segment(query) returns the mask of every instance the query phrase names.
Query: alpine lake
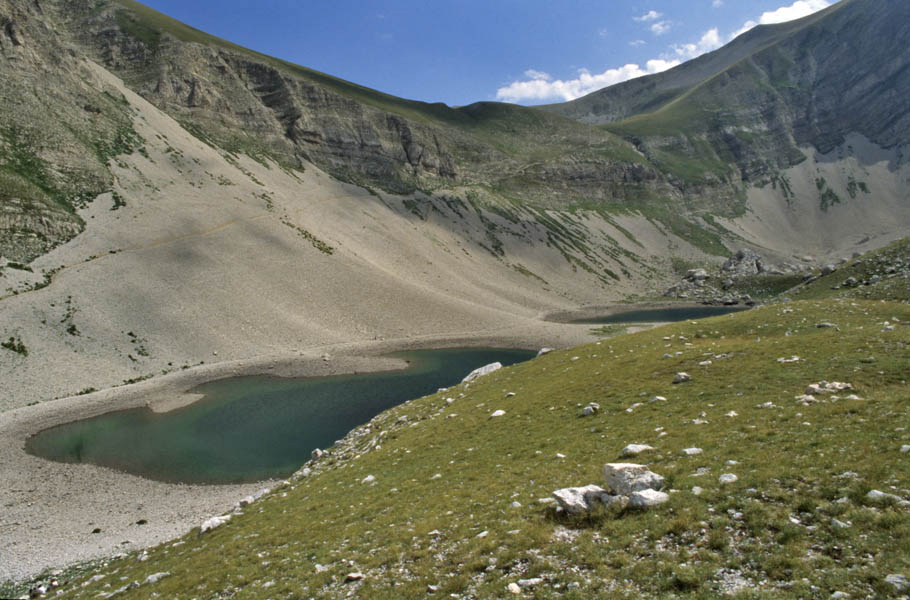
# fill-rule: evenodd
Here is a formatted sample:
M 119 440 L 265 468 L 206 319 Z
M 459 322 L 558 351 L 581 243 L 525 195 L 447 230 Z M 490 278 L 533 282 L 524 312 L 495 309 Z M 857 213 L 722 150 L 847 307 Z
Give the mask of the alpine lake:
M 204 398 L 171 412 L 157 413 L 146 407 L 108 413 L 44 430 L 26 440 L 26 452 L 59 462 L 94 464 L 156 480 L 168 482 L 219 484 L 249 482 L 289 476 L 308 460 L 314 448 L 325 448 L 383 411 L 414 398 L 421 397 L 459 382 L 473 369 L 498 361 L 505 366 L 531 359 L 536 352 L 510 349 L 473 348 L 413 351 L 390 355 L 408 361 L 407 369 L 327 377 L 285 378 L 266 376 L 248 376 L 211 381 L 189 391 Z
M 712 317 L 748 310 L 746 306 L 672 306 L 629 310 L 608 315 L 574 319 L 568 322 L 575 324 L 618 324 L 674 322 Z

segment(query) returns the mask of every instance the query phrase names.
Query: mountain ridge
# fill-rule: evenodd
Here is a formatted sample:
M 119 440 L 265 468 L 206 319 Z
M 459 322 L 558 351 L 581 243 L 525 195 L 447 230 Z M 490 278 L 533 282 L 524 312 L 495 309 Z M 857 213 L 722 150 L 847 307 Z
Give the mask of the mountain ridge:
M 662 74 L 643 78 L 641 83 L 614 86 L 567 104 L 550 106 L 546 109 L 590 122 L 594 121 L 630 140 L 660 164 L 660 153 L 676 153 L 681 147 L 703 160 L 736 165 L 745 181 L 755 184 L 768 183 L 777 173 L 804 160 L 800 147 L 811 146 L 824 154 L 843 144 L 847 133 L 859 133 L 886 149 L 906 144 L 910 130 L 910 104 L 899 91 L 910 86 L 907 68 L 910 58 L 901 40 L 910 35 L 906 25 L 910 17 L 907 5 L 893 0 L 844 1 L 797 21 L 750 31 L 703 59 L 719 61 L 721 69 L 668 99 L 658 94 L 660 82 L 680 80 L 698 66 L 699 58 Z M 642 97 L 632 103 L 634 107 L 657 103 L 655 111 L 643 110 L 613 118 L 605 112 L 598 117 L 596 103 L 623 96 L 630 89 Z M 743 56 L 735 51 L 736 45 L 763 33 L 771 33 L 774 40 Z M 708 143 L 699 149 L 692 141 L 697 139 Z

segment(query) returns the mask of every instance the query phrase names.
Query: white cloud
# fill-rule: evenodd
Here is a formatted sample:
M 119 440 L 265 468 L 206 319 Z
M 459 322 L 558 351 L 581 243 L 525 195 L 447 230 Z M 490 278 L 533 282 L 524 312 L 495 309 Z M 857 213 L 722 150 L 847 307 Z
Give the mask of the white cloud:
M 825 8 L 832 4 L 832 0 L 797 0 L 792 4 L 781 7 L 771 11 L 764 12 L 757 21 L 753 20 L 749 20 L 738 30 L 730 36 L 731 40 L 760 24 L 774 24 L 802 18 Z
M 663 16 L 663 14 L 654 10 L 650 10 L 650 11 L 639 17 L 633 17 L 634 20 L 640 22 L 644 22 L 656 20 Z
M 723 7 L 724 1 L 722 0 L 713 0 L 712 3 L 712 7 L 716 8 L 720 8 L 722 5 Z
M 718 29 L 716 27 L 705 32 L 697 43 L 692 43 L 672 46 L 673 50 L 676 56 L 685 60 L 691 59 L 721 47 L 724 43 L 720 37 Z
M 663 71 L 680 64 L 681 60 L 651 59 L 643 66 L 631 63 L 618 68 L 608 69 L 601 73 L 592 74 L 586 69 L 579 70 L 577 78 L 568 80 L 552 80 L 544 78 L 533 78 L 528 81 L 517 81 L 497 90 L 496 99 L 508 102 L 518 102 L 556 100 L 568 101 L 608 86 L 634 78 Z M 530 72 L 539 73 L 530 69 Z
M 650 30 L 656 35 L 662 35 L 668 32 L 671 28 L 671 23 L 668 21 L 660 21 L 651 25 Z
M 738 30 L 726 38 L 722 37 L 716 27 L 707 30 L 697 42 L 671 46 L 671 52 L 647 61 L 644 66 L 632 63 L 616 68 L 607 69 L 600 73 L 591 74 L 587 69 L 579 69 L 577 78 L 566 80 L 555 80 L 547 73 L 530 69 L 524 73 L 528 80 L 514 82 L 497 90 L 496 99 L 509 102 L 569 101 L 605 87 L 638 77 L 664 71 L 719 47 L 758 24 L 773 24 L 806 16 L 831 5 L 834 0 L 796 0 L 792 4 L 762 13 L 757 20 L 749 20 Z M 667 20 L 651 24 L 652 31 L 658 35 L 670 30 L 671 24 Z M 652 10 L 634 20 L 643 22 L 659 19 L 662 15 Z M 638 46 L 645 44 L 644 40 L 633 40 L 629 45 Z M 721 5 L 723 0 L 714 0 L 714 5 Z M 667 29 L 661 30 L 662 25 Z
M 827 7 L 831 4 L 830 0 L 797 0 L 794 4 L 763 13 L 759 20 L 759 24 L 771 24 L 784 22 L 804 17 L 823 9 Z
M 524 75 L 530 79 L 537 80 L 550 81 L 553 77 L 548 73 L 531 69 L 524 71 Z

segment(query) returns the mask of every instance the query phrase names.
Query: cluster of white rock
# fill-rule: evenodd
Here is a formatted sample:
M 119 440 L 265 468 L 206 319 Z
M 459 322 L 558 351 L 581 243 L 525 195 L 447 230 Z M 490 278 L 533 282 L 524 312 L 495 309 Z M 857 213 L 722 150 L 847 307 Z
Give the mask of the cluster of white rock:
M 661 490 L 664 484 L 663 477 L 649 470 L 646 466 L 629 463 L 609 463 L 604 466 L 604 474 L 606 489 L 593 484 L 582 487 L 573 487 L 556 490 L 552 494 L 562 510 L 570 514 L 586 514 L 595 508 L 598 504 L 606 506 L 617 505 L 621 507 L 647 508 L 661 504 L 668 500 L 669 496 Z
M 810 405 L 818 402 L 818 397 L 828 395 L 835 399 L 837 398 L 836 394 L 840 392 L 853 391 L 853 384 L 835 381 L 829 382 L 823 380 L 817 383 L 813 383 L 808 385 L 803 394 L 795 396 L 796 400 L 804 405 Z M 862 398 L 854 393 L 846 397 L 849 400 L 861 400 Z

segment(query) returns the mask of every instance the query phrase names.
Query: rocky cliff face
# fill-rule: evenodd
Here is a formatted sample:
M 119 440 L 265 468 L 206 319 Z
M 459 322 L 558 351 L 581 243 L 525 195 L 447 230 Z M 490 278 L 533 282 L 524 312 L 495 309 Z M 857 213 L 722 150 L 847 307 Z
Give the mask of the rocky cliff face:
M 0 181 L 0 256 L 19 261 L 27 261 L 81 232 L 82 224 L 74 209 L 112 186 L 112 177 L 107 167 L 109 158 L 138 147 L 139 141 L 133 132 L 129 113 L 121 95 L 112 93 L 97 82 L 63 32 L 58 29 L 50 5 L 38 0 L 22 1 L 0 0 L 0 71 L 3 83 L 0 87 Z
M 296 168 L 311 162 L 341 180 L 402 193 L 422 190 L 437 202 L 446 194 L 469 192 L 505 209 L 514 203 L 539 209 L 641 210 L 697 244 L 707 234 L 714 251 L 725 253 L 709 218 L 743 216 L 748 187 L 776 182 L 782 171 L 804 160 L 805 145 L 825 152 L 844 143 L 847 134 L 860 134 L 883 148 L 895 147 L 910 140 L 909 71 L 910 5 L 896 0 L 848 0 L 801 21 L 753 30 L 726 47 L 666 73 L 617 85 L 570 104 L 547 107 L 550 112 L 489 102 L 458 108 L 399 99 L 245 49 L 185 26 L 131 0 L 0 0 L 0 109 L 5 118 L 0 131 L 0 211 L 5 215 L 0 235 L 0 254 L 26 261 L 80 231 L 74 207 L 115 186 L 110 161 L 122 153 L 142 150 L 144 142 L 134 134 L 129 108 L 91 75 L 87 60 L 102 65 L 200 139 L 235 157 L 242 154 Z
M 613 130 L 633 140 L 640 149 L 660 163 L 662 151 L 736 166 L 744 180 L 757 184 L 804 159 L 799 147 L 812 146 L 824 154 L 843 144 L 848 134 L 857 132 L 885 149 L 908 143 L 910 134 L 910 64 L 910 4 L 897 0 L 844 0 L 826 10 L 794 22 L 755 28 L 725 47 L 664 73 L 611 87 L 569 103 L 547 107 L 551 111 L 591 123 L 612 123 Z M 663 160 L 664 167 L 678 173 L 671 161 Z
M 135 16 L 118 3 L 107 3 L 99 10 L 79 2 L 66 2 L 61 14 L 90 53 L 147 99 L 229 150 L 268 154 L 287 164 L 299 166 L 304 159 L 342 177 L 373 182 L 388 182 L 390 188 L 413 189 L 424 178 L 451 180 L 458 174 L 452 153 L 442 145 L 433 127 L 364 104 L 298 75 L 267 58 L 235 48 L 188 42 L 167 33 L 142 31 L 134 22 Z

